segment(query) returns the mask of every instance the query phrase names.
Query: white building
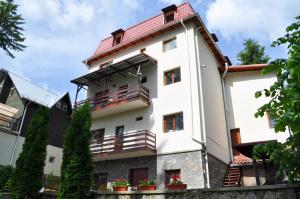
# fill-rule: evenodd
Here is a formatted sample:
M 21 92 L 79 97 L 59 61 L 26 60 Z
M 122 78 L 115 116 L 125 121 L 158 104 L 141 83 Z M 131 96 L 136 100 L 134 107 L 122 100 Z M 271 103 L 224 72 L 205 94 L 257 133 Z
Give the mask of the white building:
M 139 180 L 147 178 L 156 180 L 158 188 L 162 189 L 169 182 L 172 175 L 180 175 L 183 182 L 187 184 L 189 188 L 200 188 L 212 186 L 222 186 L 227 169 L 232 157 L 230 135 L 230 128 L 242 128 L 242 123 L 231 123 L 232 113 L 226 120 L 222 88 L 222 74 L 218 71 L 231 62 L 221 53 L 216 44 L 218 39 L 215 35 L 209 33 L 199 16 L 187 2 L 177 6 L 173 5 L 164 8 L 160 14 L 131 27 L 114 31 L 111 36 L 101 41 L 94 55 L 84 61 L 90 73 L 70 81 L 77 85 L 77 94 L 83 87 L 87 87 L 87 100 L 77 102 L 76 107 L 85 102 L 91 103 L 92 111 L 92 129 L 94 137 L 91 147 L 95 164 L 95 175 L 94 182 L 97 189 L 101 186 L 106 186 L 116 178 L 128 178 L 132 186 L 136 186 Z M 226 89 L 232 91 L 230 86 L 231 74 L 228 74 L 226 82 Z M 231 105 L 232 109 L 240 109 Z

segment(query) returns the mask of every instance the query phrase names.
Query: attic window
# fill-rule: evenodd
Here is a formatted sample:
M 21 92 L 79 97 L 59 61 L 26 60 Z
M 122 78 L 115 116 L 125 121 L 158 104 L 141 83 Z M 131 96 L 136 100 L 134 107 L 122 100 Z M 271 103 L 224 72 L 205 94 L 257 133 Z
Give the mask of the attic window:
M 177 7 L 174 3 L 173 5 L 171 5 L 167 7 L 162 9 L 162 10 L 164 14 L 164 23 L 168 23 L 169 22 L 174 21 L 175 17 L 175 13 L 177 9 Z
M 15 90 L 15 87 L 12 87 L 10 90 L 10 91 L 9 95 L 13 95 Z
M 119 29 L 110 34 L 114 35 L 113 36 L 113 46 L 117 45 L 121 43 L 124 32 L 124 31 L 123 29 Z

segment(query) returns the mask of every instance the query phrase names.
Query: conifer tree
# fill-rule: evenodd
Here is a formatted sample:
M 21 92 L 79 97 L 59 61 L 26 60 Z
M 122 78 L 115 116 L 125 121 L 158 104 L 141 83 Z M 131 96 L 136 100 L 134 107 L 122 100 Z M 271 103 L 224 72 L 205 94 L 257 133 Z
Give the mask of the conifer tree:
M 268 62 L 270 58 L 269 56 L 265 54 L 265 47 L 261 46 L 258 42 L 252 39 L 248 39 L 244 41 L 244 49 L 238 53 L 237 57 L 240 62 L 244 65 L 249 64 L 259 64 L 268 63 Z
M 12 54 L 11 50 L 16 51 L 23 51 L 26 46 L 22 44 L 24 42 L 25 38 L 22 33 L 24 30 L 22 26 L 24 23 L 23 19 L 21 15 L 17 14 L 17 10 L 18 6 L 14 4 L 12 0 L 8 0 L 6 1 L 0 0 L 0 48 L 2 48 L 9 56 L 13 58 L 16 57 Z
M 90 129 L 91 125 L 91 116 L 89 104 L 85 104 L 73 113 L 71 123 L 64 137 L 63 154 L 63 160 L 61 168 L 61 177 L 60 188 L 58 198 L 63 199 L 83 199 L 88 198 L 89 193 L 92 183 L 92 163 L 90 150 L 89 146 L 91 137 Z
M 46 150 L 48 134 L 49 116 L 48 108 L 40 107 L 34 114 L 29 124 L 28 128 L 26 132 L 26 136 L 25 141 L 23 145 L 22 151 L 16 163 L 16 169 L 12 177 L 10 190 L 11 194 L 10 198 L 17 199 L 33 199 L 38 198 L 38 191 L 42 188 L 43 184 L 43 178 L 44 170 L 46 155 Z

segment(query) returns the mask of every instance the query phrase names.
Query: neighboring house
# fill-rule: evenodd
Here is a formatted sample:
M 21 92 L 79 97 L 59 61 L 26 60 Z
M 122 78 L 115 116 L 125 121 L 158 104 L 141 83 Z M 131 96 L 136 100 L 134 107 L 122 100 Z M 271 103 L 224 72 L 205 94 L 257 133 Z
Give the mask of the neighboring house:
M 39 106 L 47 107 L 50 111 L 50 120 L 48 134 L 47 156 L 44 170 L 45 174 L 53 173 L 54 175 L 59 176 L 60 174 L 60 165 L 62 161 L 62 156 L 63 134 L 67 127 L 70 121 L 70 116 L 72 112 L 72 107 L 68 93 L 58 95 L 39 86 L 32 83 L 28 80 L 4 69 L 0 69 L 0 165 L 4 166 L 10 164 L 14 165 L 22 149 L 22 146 L 26 137 L 26 132 L 29 123 L 34 113 Z
M 254 166 L 257 162 L 253 162 L 252 155 L 253 146 L 257 144 L 272 140 L 276 140 L 280 142 L 284 142 L 289 134 L 285 133 L 274 133 L 274 122 L 267 113 L 263 118 L 255 118 L 254 115 L 259 107 L 271 100 L 264 97 L 256 99 L 255 96 L 255 92 L 270 87 L 277 79 L 275 74 L 271 73 L 263 76 L 260 71 L 268 64 L 254 64 L 252 65 L 244 65 L 230 66 L 225 77 L 225 84 L 227 107 L 229 126 L 231 133 L 232 142 L 234 153 L 234 158 L 231 164 L 233 168 L 231 180 L 231 186 L 238 182 L 245 186 L 252 186 L 258 184 L 263 184 L 266 182 L 265 171 L 263 167 L 262 162 L 258 162 L 257 171 L 257 180 Z M 270 177 L 274 176 L 275 169 L 268 165 L 267 174 Z M 225 67 L 221 67 L 220 70 L 223 75 Z M 224 183 L 229 186 L 229 181 Z M 237 178 L 238 174 L 242 178 Z
M 105 187 L 117 178 L 127 178 L 133 187 L 137 185 L 138 181 L 147 178 L 156 180 L 159 189 L 163 189 L 173 175 L 180 175 L 182 181 L 188 184 L 188 188 L 200 188 L 212 186 L 222 186 L 231 155 L 226 126 L 221 77 L 217 67 L 224 66 L 227 61 L 216 45 L 217 36 L 209 33 L 199 16 L 187 2 L 177 6 L 173 5 L 164 8 L 160 14 L 131 27 L 114 31 L 111 36 L 102 40 L 94 54 L 84 62 L 89 70 L 88 74 L 70 81 L 78 86 L 77 93 L 83 88 L 87 86 L 87 100 L 76 102 L 75 108 L 86 102 L 90 103 L 92 110 L 92 127 L 93 137 L 91 148 L 95 165 L 94 174 L 94 181 L 96 188 Z

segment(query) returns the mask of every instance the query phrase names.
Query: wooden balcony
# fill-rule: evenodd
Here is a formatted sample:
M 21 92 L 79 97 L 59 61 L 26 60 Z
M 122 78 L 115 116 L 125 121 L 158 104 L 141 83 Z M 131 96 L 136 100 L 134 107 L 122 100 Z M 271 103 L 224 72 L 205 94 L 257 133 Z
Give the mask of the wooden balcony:
M 94 161 L 98 161 L 118 159 L 147 156 L 156 155 L 156 135 L 146 130 L 141 130 L 143 131 L 138 131 L 134 132 L 126 133 L 120 136 L 105 136 L 103 139 L 93 140 L 90 146 L 91 152 L 92 152 Z
M 20 123 L 20 119 L 14 117 L 15 115 L 18 111 L 18 109 L 16 109 L 5 104 L 0 103 L 0 130 L 9 131 L 18 131 L 19 129 Z
M 75 108 L 80 106 L 85 103 L 88 102 L 92 108 L 92 118 L 98 118 L 102 117 L 132 110 L 140 108 L 147 107 L 150 105 L 149 98 L 149 91 L 144 85 L 138 85 L 130 89 L 124 88 L 114 92 L 104 92 L 93 97 L 76 103 Z

